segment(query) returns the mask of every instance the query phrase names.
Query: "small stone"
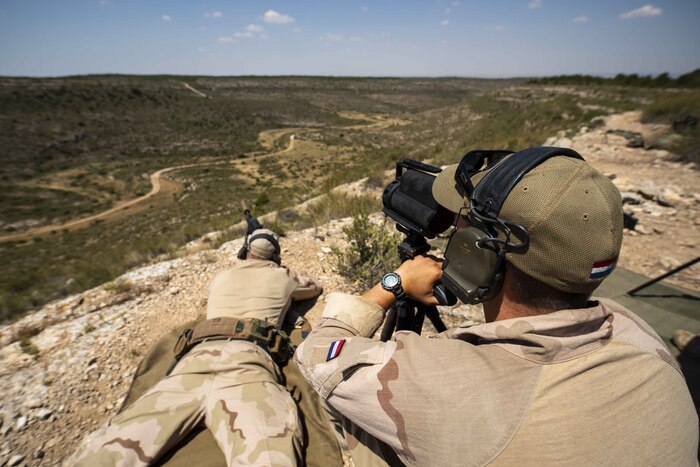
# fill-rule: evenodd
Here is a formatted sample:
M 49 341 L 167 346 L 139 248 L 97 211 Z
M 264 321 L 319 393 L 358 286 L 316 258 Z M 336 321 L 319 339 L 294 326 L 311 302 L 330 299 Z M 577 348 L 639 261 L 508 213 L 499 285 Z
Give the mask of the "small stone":
M 332 252 L 332 249 L 330 247 L 324 246 L 321 249 L 322 252 L 326 254 L 328 254 Z
M 643 200 L 642 196 L 636 193 L 627 191 L 620 193 L 622 200 L 622 204 L 630 204 L 637 205 L 642 204 Z
M 35 458 L 39 459 L 43 459 L 45 455 L 45 453 L 42 449 L 38 449 L 35 454 Z
M 59 439 L 57 438 L 52 438 L 45 444 L 44 448 L 49 449 L 53 448 L 54 447 L 59 443 Z
M 88 366 L 93 366 L 91 365 L 96 364 L 97 360 L 97 358 L 96 357 L 92 357 L 88 362 Z
M 17 419 L 16 427 L 17 431 L 20 431 L 27 427 L 28 423 L 28 419 L 27 416 L 22 416 Z
M 684 196 L 680 194 L 677 190 L 669 186 L 668 186 L 659 191 L 659 196 L 663 196 L 667 201 L 676 205 L 685 203 Z
M 15 455 L 10 458 L 10 459 L 7 464 L 8 467 L 14 467 L 18 465 L 24 461 L 25 457 L 24 455 Z
M 653 199 L 656 195 L 656 189 L 654 188 L 648 187 L 644 187 L 637 190 L 639 194 L 645 198 L 645 199 L 649 200 Z
M 43 406 L 43 402 L 40 400 L 36 398 L 32 398 L 25 400 L 22 405 L 26 408 L 30 409 L 39 408 Z
M 36 413 L 37 418 L 41 420 L 45 420 L 49 418 L 50 418 L 53 413 L 53 411 L 52 410 L 47 408 L 43 408 Z
M 660 259 L 660 263 L 663 268 L 667 270 L 677 267 L 681 265 L 681 264 L 682 263 L 674 258 L 666 257 Z
M 635 227 L 635 231 L 640 234 L 643 235 L 648 235 L 652 233 L 652 232 L 642 225 L 638 224 Z
M 656 227 L 653 227 L 653 231 L 657 234 L 662 234 L 666 231 L 664 229 Z
M 176 287 L 172 287 L 169 291 L 171 295 L 177 295 L 180 291 L 180 289 Z

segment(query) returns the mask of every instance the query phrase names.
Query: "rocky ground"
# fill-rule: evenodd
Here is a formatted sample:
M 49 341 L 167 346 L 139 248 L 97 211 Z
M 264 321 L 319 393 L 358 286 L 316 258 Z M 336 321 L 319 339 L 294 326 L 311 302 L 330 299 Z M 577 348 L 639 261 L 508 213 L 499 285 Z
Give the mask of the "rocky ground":
M 208 284 L 216 273 L 234 264 L 242 238 L 213 250 L 204 250 L 132 271 L 119 280 L 51 304 L 15 323 L 0 328 L 0 434 L 0 465 L 57 465 L 71 453 L 86 434 L 107 421 L 119 408 L 139 361 L 158 337 L 173 327 L 195 318 L 205 308 Z M 611 177 L 623 193 L 627 210 L 639 219 L 635 230 L 626 230 L 620 266 L 653 277 L 699 255 L 700 233 L 700 177 L 692 166 L 674 161 L 666 151 L 647 148 L 666 129 L 639 124 L 638 112 L 604 118 L 572 134 L 553 137 L 548 143 L 576 148 L 600 170 Z M 327 292 L 350 290 L 350 284 L 333 272 L 330 259 L 331 247 L 342 244 L 340 230 L 349 220 L 342 220 L 317 228 L 289 234 L 282 242 L 284 264 L 320 278 L 326 289 L 318 304 L 306 317 L 316 323 Z M 443 317 L 450 326 L 481 319 L 479 307 L 463 307 L 440 310 Z M 672 282 L 700 291 L 700 266 L 675 276 Z M 355 184 L 350 191 L 357 191 L 363 184 Z

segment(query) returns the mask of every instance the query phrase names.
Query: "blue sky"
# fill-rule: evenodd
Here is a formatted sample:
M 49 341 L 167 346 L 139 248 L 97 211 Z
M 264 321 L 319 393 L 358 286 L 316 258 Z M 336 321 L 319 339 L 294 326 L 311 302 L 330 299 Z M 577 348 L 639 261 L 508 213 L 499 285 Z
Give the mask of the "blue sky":
M 622 73 L 656 74 L 666 71 L 678 75 L 700 67 L 700 0 L 503 0 L 481 1 L 453 0 L 322 1 L 318 0 L 281 1 L 89 0 L 0 0 L 0 76 L 51 76 L 100 73 L 229 75 L 256 74 L 270 75 L 449 76 L 504 77 L 581 73 L 603 75 Z

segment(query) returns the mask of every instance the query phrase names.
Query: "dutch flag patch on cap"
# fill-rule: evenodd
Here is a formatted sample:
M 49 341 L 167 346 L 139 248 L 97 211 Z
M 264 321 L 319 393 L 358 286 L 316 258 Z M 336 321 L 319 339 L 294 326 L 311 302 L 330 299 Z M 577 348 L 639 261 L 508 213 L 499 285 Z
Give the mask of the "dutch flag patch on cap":
M 342 340 L 335 341 L 331 344 L 328 352 L 326 361 L 329 361 L 333 359 L 339 355 L 343 346 L 345 342 L 345 339 L 340 339 Z
M 596 279 L 604 277 L 611 273 L 615 266 L 617 258 L 609 260 L 596 262 L 593 266 L 590 277 L 592 279 Z

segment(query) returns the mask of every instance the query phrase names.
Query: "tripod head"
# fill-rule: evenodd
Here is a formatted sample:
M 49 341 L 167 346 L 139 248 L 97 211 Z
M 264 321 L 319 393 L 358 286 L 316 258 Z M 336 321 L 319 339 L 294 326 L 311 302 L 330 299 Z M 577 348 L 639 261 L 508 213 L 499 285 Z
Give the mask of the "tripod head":
M 389 311 L 381 335 L 381 341 L 388 341 L 394 331 L 409 330 L 420 334 L 425 317 L 429 318 L 438 332 L 445 331 L 446 327 L 440 317 L 436 307 L 431 305 L 425 305 L 408 298 L 400 299 Z M 402 263 L 429 252 L 431 248 L 425 237 L 416 231 L 397 223 L 397 230 L 407 235 L 397 248 L 399 257 Z M 433 293 L 441 305 L 454 305 L 458 299 L 440 283 L 434 286 Z

